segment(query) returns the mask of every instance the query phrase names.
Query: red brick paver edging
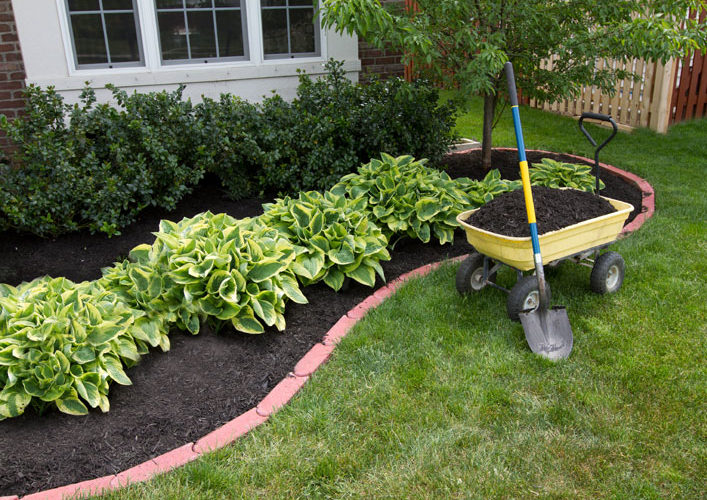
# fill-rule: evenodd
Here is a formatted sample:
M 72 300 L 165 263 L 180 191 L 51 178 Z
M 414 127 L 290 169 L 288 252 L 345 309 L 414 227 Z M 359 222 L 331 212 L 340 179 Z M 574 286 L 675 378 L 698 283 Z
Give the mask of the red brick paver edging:
M 62 500 L 79 495 L 95 495 L 122 487 L 130 483 L 141 482 L 185 464 L 210 451 L 224 447 L 266 421 L 274 413 L 288 402 L 305 384 L 316 370 L 328 360 L 336 345 L 366 313 L 381 303 L 411 278 L 423 276 L 440 266 L 441 261 L 420 267 L 398 277 L 379 289 L 340 318 L 324 337 L 321 343 L 316 343 L 295 366 L 292 372 L 275 386 L 258 405 L 203 437 L 131 468 L 118 474 L 80 482 L 23 496 L 21 500 Z M 605 164 L 599 164 L 605 169 L 640 187 L 643 193 L 643 205 L 638 216 L 622 230 L 624 236 L 638 229 L 654 212 L 654 190 L 646 181 L 633 174 Z M 446 261 L 451 262 L 464 260 L 466 254 Z M 1 500 L 20 500 L 17 496 L 5 496 Z M 567 155 L 584 161 L 589 159 L 573 155 Z M 498 148 L 508 150 L 512 148 Z

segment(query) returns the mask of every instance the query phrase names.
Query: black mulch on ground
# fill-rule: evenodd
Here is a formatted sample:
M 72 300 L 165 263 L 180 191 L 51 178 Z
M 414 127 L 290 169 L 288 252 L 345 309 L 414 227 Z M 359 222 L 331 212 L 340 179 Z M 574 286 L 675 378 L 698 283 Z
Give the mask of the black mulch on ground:
M 560 229 L 590 219 L 606 215 L 615 211 L 614 207 L 605 199 L 590 193 L 573 190 L 553 189 L 541 186 L 534 186 L 532 190 L 538 233 L 542 234 Z M 530 230 L 527 218 L 524 194 L 522 190 L 516 190 L 498 196 L 475 212 L 466 220 L 470 225 L 495 233 L 513 237 L 530 237 Z
M 269 331 L 261 335 L 250 335 L 229 331 L 214 333 L 205 326 L 197 337 L 175 331 L 171 336 L 172 349 L 167 353 L 155 352 L 145 356 L 141 363 L 127 372 L 134 384 L 128 387 L 114 385 L 110 391 L 111 411 L 105 414 L 95 410 L 83 418 L 52 412 L 40 416 L 29 411 L 21 417 L 0 422 L 0 495 L 20 495 L 119 472 L 201 437 L 256 405 L 294 366 L 342 315 L 371 293 L 371 289 L 355 284 L 347 292 L 337 293 L 320 284 L 303 289 L 310 302 L 306 305 L 288 304 L 286 313 L 287 329 L 283 332 Z M 262 200 L 251 199 L 234 202 L 226 200 L 213 180 L 207 179 L 172 213 L 149 210 L 119 236 L 108 239 L 103 236 L 81 233 L 48 240 L 6 233 L 0 235 L 0 282 L 15 284 L 46 274 L 67 277 L 75 281 L 100 278 L 100 269 L 125 256 L 136 244 L 154 241 L 152 234 L 161 218 L 176 220 L 207 210 L 227 213 L 238 218 L 260 214 Z M 470 252 L 461 230 L 452 245 L 423 244 L 411 241 L 400 241 L 384 267 L 387 278 L 392 279 L 423 264 Z M 477 151 L 448 159 L 453 175 L 479 177 L 480 169 L 463 163 L 478 156 Z M 640 205 L 640 192 L 623 181 L 625 196 L 614 197 Z M 503 176 L 510 177 L 514 169 L 511 157 L 508 169 L 502 168 Z M 607 176 L 605 183 L 614 184 Z

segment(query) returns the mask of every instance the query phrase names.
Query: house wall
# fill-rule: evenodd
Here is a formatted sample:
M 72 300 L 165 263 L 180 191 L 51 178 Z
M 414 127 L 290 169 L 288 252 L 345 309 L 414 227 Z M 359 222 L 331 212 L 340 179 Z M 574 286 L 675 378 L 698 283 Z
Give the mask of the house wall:
M 159 62 L 146 59 L 144 67 L 82 70 L 75 70 L 70 47 L 71 41 L 65 16 L 63 0 L 12 0 L 14 13 L 26 71 L 26 82 L 43 86 L 54 85 L 69 104 L 76 101 L 87 80 L 95 90 L 100 101 L 109 101 L 110 93 L 103 87 L 108 83 L 130 90 L 142 92 L 175 88 L 181 83 L 187 84 L 184 95 L 198 103 L 202 96 L 215 97 L 224 92 L 232 93 L 252 101 L 258 101 L 275 91 L 286 98 L 294 97 L 298 81 L 298 69 L 313 75 L 323 74 L 323 63 L 330 58 L 345 61 L 344 68 L 352 80 L 356 81 L 361 67 L 355 37 L 342 36 L 330 31 L 322 33 L 321 57 L 272 60 L 263 60 L 259 47 L 251 45 L 251 61 L 244 61 L 203 64 L 188 64 L 161 66 Z M 157 43 L 154 31 L 144 28 L 151 22 L 150 15 L 154 15 L 153 0 L 141 0 L 144 14 L 141 18 L 143 44 Z M 251 12 L 248 18 L 248 31 L 260 29 L 259 12 Z M 10 0 L 0 0 L 4 4 Z
M 391 77 L 404 77 L 405 68 L 401 61 L 402 55 L 399 51 L 391 50 L 383 50 L 373 47 L 363 40 L 359 40 L 358 45 L 359 56 L 362 67 L 360 77 L 361 81 L 366 81 L 372 76 L 376 76 L 384 79 Z M 397 7 L 405 7 L 406 3 L 401 0 L 381 0 L 381 3 L 393 5 Z
M 24 101 L 22 93 L 25 85 L 25 71 L 11 1 L 7 0 L 0 0 L 0 114 L 4 114 L 9 118 L 15 118 L 24 107 Z M 4 134 L 0 133 L 0 146 L 6 146 Z

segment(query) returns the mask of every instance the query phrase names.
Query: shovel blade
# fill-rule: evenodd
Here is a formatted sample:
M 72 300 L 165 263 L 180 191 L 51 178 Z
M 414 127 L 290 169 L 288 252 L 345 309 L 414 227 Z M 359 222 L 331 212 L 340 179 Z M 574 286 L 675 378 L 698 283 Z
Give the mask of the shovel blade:
M 533 311 L 523 312 L 519 314 L 527 342 L 533 352 L 551 360 L 565 359 L 569 356 L 573 345 L 573 336 L 566 309 L 560 306 L 556 306 L 551 309 L 539 308 Z

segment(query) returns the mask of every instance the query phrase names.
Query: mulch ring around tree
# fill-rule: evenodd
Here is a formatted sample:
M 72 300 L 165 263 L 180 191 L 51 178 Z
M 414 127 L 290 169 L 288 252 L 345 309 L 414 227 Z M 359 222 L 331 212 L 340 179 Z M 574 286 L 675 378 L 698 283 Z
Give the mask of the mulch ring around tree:
M 594 194 L 570 189 L 554 189 L 541 186 L 535 186 L 531 188 L 536 217 L 538 231 L 540 235 L 566 227 L 586 220 L 595 218 L 615 212 L 614 207 L 605 199 Z M 526 205 L 523 190 L 516 190 L 511 192 L 501 194 L 469 216 L 466 222 L 475 227 L 498 234 L 514 237 L 530 237 L 530 230 L 527 220 Z
M 0 495 L 22 495 L 120 472 L 201 437 L 255 406 L 283 378 L 292 370 L 299 359 L 349 310 L 372 293 L 372 289 L 354 283 L 347 291 L 336 293 L 322 284 L 302 288 L 310 304 L 289 303 L 285 315 L 288 326 L 284 332 L 269 330 L 261 335 L 248 335 L 224 328 L 217 334 L 204 325 L 197 337 L 176 331 L 171 334 L 171 349 L 168 353 L 152 352 L 127 372 L 134 385 L 125 387 L 113 384 L 110 393 L 111 410 L 106 414 L 94 409 L 86 416 L 78 417 L 50 411 L 40 416 L 30 410 L 20 417 L 0 422 Z M 215 179 L 206 179 L 172 213 L 149 209 L 117 238 L 79 233 L 48 240 L 8 233 L 0 234 L 0 282 L 15 284 L 43 275 L 64 276 L 75 281 L 98 279 L 101 269 L 124 257 L 137 243 L 152 242 L 160 219 L 180 220 L 206 210 L 225 212 L 237 218 L 258 215 L 265 200 L 256 199 L 229 201 L 223 196 Z M 452 245 L 425 244 L 409 240 L 400 241 L 392 253 L 392 260 L 382 264 L 388 281 L 424 264 L 468 253 L 470 248 L 461 229 Z M 446 160 L 453 176 L 483 177 L 478 150 L 470 153 L 450 155 Z M 641 191 L 622 180 L 606 175 L 607 192 L 614 183 L 618 186 L 612 196 L 640 207 Z M 507 153 L 509 168 L 500 161 L 493 163 L 509 179 L 517 168 L 517 158 Z

